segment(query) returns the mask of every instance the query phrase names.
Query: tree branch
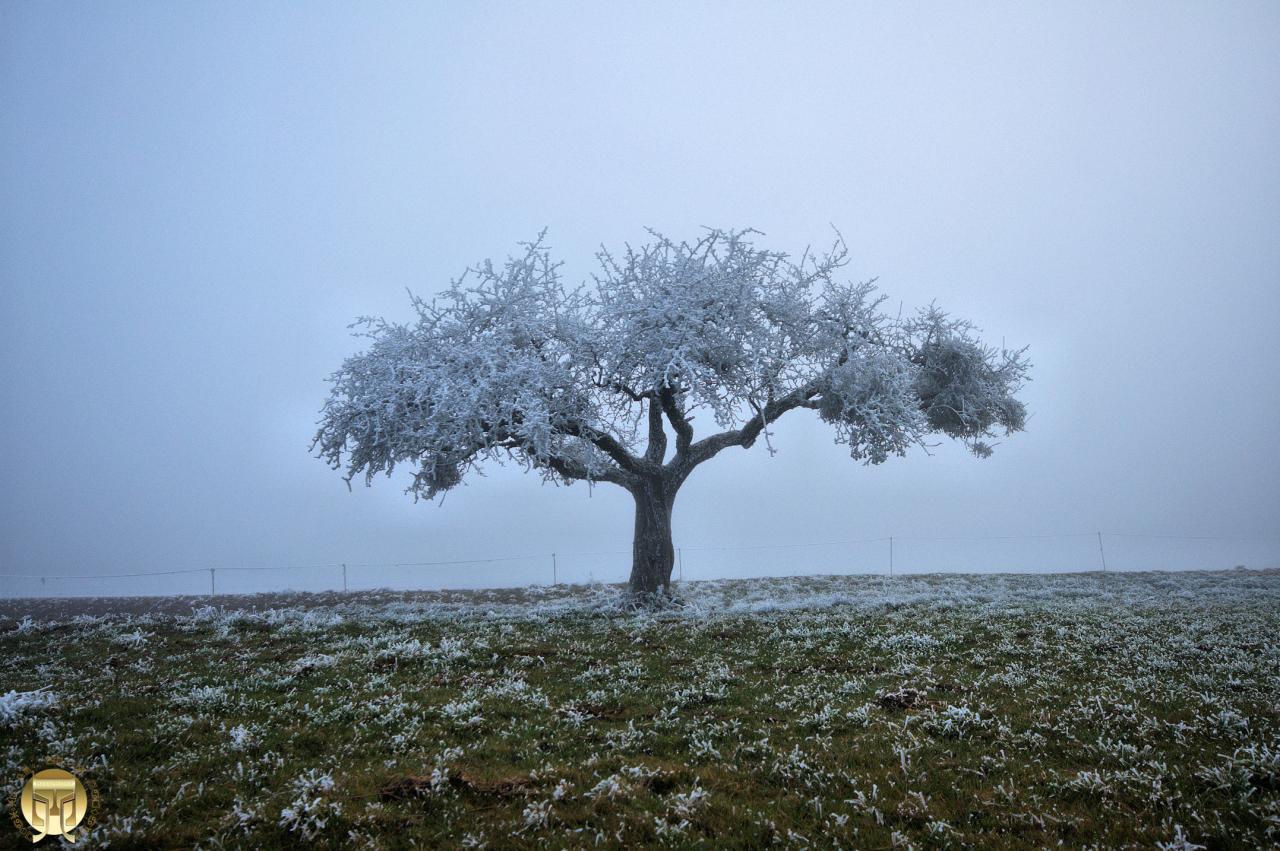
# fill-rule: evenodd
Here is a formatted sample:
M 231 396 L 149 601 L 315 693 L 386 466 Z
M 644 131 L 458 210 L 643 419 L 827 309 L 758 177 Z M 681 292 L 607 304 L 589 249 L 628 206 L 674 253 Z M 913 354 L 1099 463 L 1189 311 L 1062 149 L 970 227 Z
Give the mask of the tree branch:
M 626 472 L 635 473 L 643 472 L 644 463 L 634 456 L 614 437 L 591 427 L 578 423 L 571 423 L 560 429 L 563 433 L 589 441 L 608 455 Z
M 626 479 L 622 471 L 608 470 L 593 474 L 588 471 L 586 467 L 575 461 L 557 456 L 553 456 L 540 463 L 567 479 L 610 482 L 625 487 L 627 486 Z
M 648 425 L 649 429 L 648 444 L 644 460 L 656 465 L 660 465 L 665 455 L 667 446 L 667 437 L 663 424 L 663 416 L 662 409 L 656 400 L 650 399 L 648 403 Z
M 628 486 L 627 476 L 623 471 L 613 468 L 594 473 L 588 470 L 586 466 L 577 460 L 561 456 L 550 456 L 544 459 L 528 454 L 520 440 L 513 438 L 507 438 L 495 446 L 513 452 L 518 451 L 536 467 L 544 467 L 552 470 L 564 478 L 574 480 L 610 482 L 624 487 Z
M 695 466 L 713 457 L 724 449 L 733 446 L 750 447 L 768 424 L 790 410 L 801 407 L 812 407 L 811 399 L 819 393 L 817 382 L 813 381 L 767 404 L 759 415 L 755 416 L 739 429 L 723 432 L 703 439 L 690 447 L 686 464 L 686 473 Z
M 676 404 L 674 393 L 669 387 L 664 387 L 659 391 L 658 396 L 661 406 L 677 435 L 676 444 L 677 454 L 681 456 L 687 456 L 693 439 L 693 429 L 691 423 L 678 408 Z
M 620 393 L 628 397 L 631 401 L 638 402 L 653 395 L 652 391 L 638 392 L 620 380 L 605 381 L 605 368 L 600 362 L 598 354 L 592 350 L 591 355 L 598 377 L 590 377 L 591 384 L 599 389 Z

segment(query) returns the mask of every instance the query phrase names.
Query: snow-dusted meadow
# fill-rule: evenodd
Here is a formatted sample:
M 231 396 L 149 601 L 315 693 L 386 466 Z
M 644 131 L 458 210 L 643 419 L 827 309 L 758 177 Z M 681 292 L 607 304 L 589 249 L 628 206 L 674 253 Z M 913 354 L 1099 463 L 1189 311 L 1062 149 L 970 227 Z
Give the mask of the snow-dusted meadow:
M 163 612 L 57 615 L 53 604 L 7 603 L 0 638 L 0 777 L 11 796 L 23 768 L 56 756 L 83 770 L 102 792 L 102 816 L 84 845 L 172 844 L 203 847 L 594 846 L 975 847 L 1258 847 L 1280 840 L 1280 572 L 1027 576 L 816 577 L 691 583 L 680 587 L 678 605 L 659 612 L 630 610 L 616 587 L 567 587 L 445 594 L 372 593 L 261 598 L 256 608 L 214 608 L 190 599 Z

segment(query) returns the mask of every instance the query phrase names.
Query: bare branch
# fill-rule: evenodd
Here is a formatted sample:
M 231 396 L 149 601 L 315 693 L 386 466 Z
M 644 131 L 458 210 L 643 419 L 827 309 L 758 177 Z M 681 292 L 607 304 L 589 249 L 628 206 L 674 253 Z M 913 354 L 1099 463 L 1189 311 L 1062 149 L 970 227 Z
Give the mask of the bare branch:
M 658 396 L 661 406 L 677 435 L 676 449 L 679 456 L 687 456 L 693 437 L 693 429 L 689 420 L 678 408 L 674 393 L 670 387 L 664 387 L 659 391 Z
M 753 445 L 767 424 L 777 420 L 782 414 L 797 408 L 814 407 L 812 400 L 819 392 L 819 383 L 815 381 L 765 405 L 759 416 L 753 417 L 739 429 L 722 432 L 704 439 L 692 445 L 688 454 L 688 469 L 710 459 L 724 449 L 734 445 L 748 448 Z
M 596 481 L 613 483 L 628 488 L 628 479 L 622 471 L 614 469 L 608 469 L 598 472 L 591 472 L 583 465 L 571 459 L 557 456 L 552 456 L 538 462 L 537 466 L 543 466 L 552 470 L 567 480 Z

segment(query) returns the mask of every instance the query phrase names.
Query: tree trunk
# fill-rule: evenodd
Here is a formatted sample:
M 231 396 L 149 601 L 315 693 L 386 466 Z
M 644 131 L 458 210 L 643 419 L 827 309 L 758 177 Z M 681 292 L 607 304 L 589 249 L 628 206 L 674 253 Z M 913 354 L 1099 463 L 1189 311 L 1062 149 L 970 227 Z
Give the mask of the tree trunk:
M 669 491 L 667 482 L 660 478 L 643 483 L 632 490 L 636 503 L 636 517 L 633 547 L 633 565 L 630 577 L 630 590 L 635 593 L 651 593 L 661 588 L 668 593 L 675 555 L 672 539 L 671 521 L 674 493 Z

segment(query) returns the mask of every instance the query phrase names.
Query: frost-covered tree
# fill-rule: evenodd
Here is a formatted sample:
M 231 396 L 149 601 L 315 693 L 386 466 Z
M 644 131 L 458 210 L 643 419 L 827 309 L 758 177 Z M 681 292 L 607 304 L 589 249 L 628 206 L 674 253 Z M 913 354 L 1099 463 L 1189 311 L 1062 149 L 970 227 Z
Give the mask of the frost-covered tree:
M 651 243 L 616 254 L 601 250 L 593 283 L 567 290 L 542 236 L 499 267 L 488 261 L 464 272 L 443 297 L 430 303 L 413 297 L 418 320 L 407 325 L 366 318 L 356 323 L 371 344 L 335 372 L 312 450 L 350 480 L 413 465 L 410 494 L 429 499 L 457 485 L 484 461 L 515 460 L 549 480 L 603 482 L 627 489 L 636 505 L 631 588 L 639 593 L 668 588 L 674 560 L 671 519 L 676 494 L 695 468 L 731 447 L 752 447 L 784 413 L 813 409 L 857 460 L 876 465 L 940 433 L 962 440 L 980 458 L 991 454 L 986 438 L 1023 429 L 1026 413 L 1014 395 L 1028 375 L 1024 350 L 995 349 L 978 341 L 973 326 L 931 306 L 907 318 L 884 314 L 872 283 L 840 283 L 834 277 L 848 259 L 840 239 L 827 251 L 794 259 L 753 245 L 753 231 L 709 231 L 696 242 L 675 242 L 653 231 Z M 714 420 L 712 434 L 698 435 L 698 419 Z

